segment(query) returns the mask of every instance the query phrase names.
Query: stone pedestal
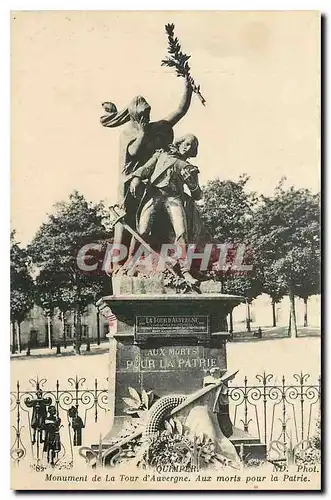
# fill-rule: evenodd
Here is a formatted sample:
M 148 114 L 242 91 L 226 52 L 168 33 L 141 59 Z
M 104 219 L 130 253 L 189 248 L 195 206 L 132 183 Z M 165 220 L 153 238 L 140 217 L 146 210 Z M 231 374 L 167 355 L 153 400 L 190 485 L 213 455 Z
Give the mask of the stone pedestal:
M 109 405 L 110 409 L 109 431 L 103 438 L 102 443 L 92 445 L 90 449 L 92 454 L 107 453 L 113 443 L 119 440 L 126 421 L 132 418 L 126 414 L 127 405 L 124 399 L 130 397 L 129 388 L 132 388 L 140 394 L 144 391 L 152 391 L 158 397 L 170 395 L 191 395 L 200 389 L 203 383 L 210 374 L 213 379 L 213 368 L 222 375 L 227 370 L 226 342 L 230 335 L 227 328 L 226 318 L 236 305 L 244 301 L 242 297 L 213 293 L 195 295 L 151 295 L 141 294 L 103 297 L 103 304 L 107 305 L 107 314 L 116 316 L 118 323 L 117 333 L 110 335 Z M 266 459 L 266 445 L 250 434 L 233 426 L 229 416 L 228 402 L 226 398 L 218 401 L 217 412 L 217 420 L 223 435 L 229 438 L 242 459 L 248 458 Z
M 215 367 L 220 368 L 221 372 L 225 372 L 227 367 L 226 352 L 226 341 L 230 335 L 227 329 L 226 317 L 234 307 L 243 301 L 241 297 L 219 294 L 181 295 L 141 295 L 108 296 L 102 299 L 108 304 L 118 321 L 117 333 L 111 338 L 109 379 L 110 383 L 109 396 L 112 419 L 112 428 L 105 440 L 115 437 L 126 418 L 125 410 L 127 406 L 122 398 L 129 397 L 129 386 L 140 392 L 152 390 L 159 397 L 170 394 L 191 394 L 201 388 L 203 379 Z M 220 408 L 219 419 L 224 434 L 228 436 L 233 434 L 227 405 Z

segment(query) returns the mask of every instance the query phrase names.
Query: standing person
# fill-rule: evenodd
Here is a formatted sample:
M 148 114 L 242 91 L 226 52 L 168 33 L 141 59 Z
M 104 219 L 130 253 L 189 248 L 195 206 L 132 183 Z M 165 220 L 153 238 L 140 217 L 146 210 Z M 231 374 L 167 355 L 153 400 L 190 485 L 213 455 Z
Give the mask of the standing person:
M 133 172 L 148 161 L 158 149 L 165 149 L 173 140 L 174 135 L 173 128 L 188 111 L 192 96 L 192 89 L 188 78 L 186 78 L 184 94 L 177 110 L 164 119 L 154 122 L 150 121 L 151 107 L 144 97 L 136 96 L 127 108 L 118 113 L 115 104 L 109 102 L 103 103 L 103 107 L 106 112 L 101 118 L 101 124 L 106 127 L 112 128 L 128 123 L 128 127 L 123 131 L 120 141 L 120 152 L 118 194 L 117 203 L 126 210 L 126 222 L 135 230 L 135 215 L 142 192 L 136 194 L 136 198 L 133 197 L 128 189 L 128 180 Z M 117 224 L 115 228 L 114 243 L 126 245 L 127 250 L 130 245 L 131 235 L 123 231 L 121 224 Z
M 137 169 L 131 174 L 130 191 L 133 197 L 137 197 L 137 192 L 141 185 L 146 185 L 145 194 L 141 201 L 137 217 L 138 217 L 137 230 L 145 241 L 150 239 L 153 223 L 161 210 L 167 213 L 174 235 L 174 244 L 181 246 L 183 258 L 179 259 L 182 275 L 187 282 L 193 285 L 197 284 L 197 280 L 190 274 L 188 266 L 185 260 L 187 246 L 189 242 L 186 213 L 184 207 L 184 185 L 188 187 L 194 200 L 201 199 L 202 193 L 198 179 L 199 169 L 188 162 L 188 158 L 197 157 L 198 149 L 198 139 L 192 134 L 187 134 L 174 143 L 169 145 L 166 151 L 158 150 L 147 163 Z M 141 183 L 145 180 L 146 184 Z
M 47 455 L 47 461 L 52 465 L 54 465 L 55 458 L 61 449 L 60 431 L 61 421 L 57 414 L 56 408 L 53 405 L 48 407 L 48 414 L 45 420 L 45 433 L 44 446 L 43 450 Z
M 28 408 L 32 407 L 33 409 L 31 421 L 31 427 L 33 430 L 32 441 L 32 445 L 36 444 L 36 439 L 39 434 L 39 441 L 40 443 L 44 442 L 43 437 L 45 421 L 47 414 L 47 408 L 51 403 L 51 398 L 47 397 L 43 397 L 43 393 L 40 388 L 36 392 L 36 399 L 31 400 L 30 397 L 26 398 L 25 403 Z
M 78 413 L 78 409 L 74 406 L 72 406 L 68 411 L 68 415 L 71 419 L 71 426 L 73 430 L 73 445 L 76 446 L 81 446 L 82 444 L 82 431 L 85 427 L 85 426 L 81 418 Z

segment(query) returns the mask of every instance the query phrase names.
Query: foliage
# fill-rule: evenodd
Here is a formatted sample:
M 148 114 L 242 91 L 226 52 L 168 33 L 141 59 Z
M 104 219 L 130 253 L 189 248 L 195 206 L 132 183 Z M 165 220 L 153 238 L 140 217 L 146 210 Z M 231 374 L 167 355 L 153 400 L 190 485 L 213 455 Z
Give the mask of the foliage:
M 297 465 L 301 465 L 308 466 L 316 465 L 321 463 L 321 414 L 319 410 L 316 422 L 316 426 L 314 435 L 310 438 L 310 446 L 304 450 L 298 450 L 296 453 L 295 460 Z
M 179 276 L 180 275 L 176 276 L 172 273 L 166 269 L 165 269 L 163 273 L 164 273 L 164 285 L 170 288 L 175 290 L 178 294 L 191 292 L 192 288 L 183 277 Z
M 207 229 L 216 241 L 222 243 L 243 243 L 250 244 L 249 234 L 254 211 L 258 201 L 258 196 L 253 192 L 249 194 L 246 190 L 249 178 L 245 173 L 236 182 L 228 180 L 224 181 L 217 179 L 207 182 L 203 189 L 203 196 L 204 204 L 200 210 L 202 218 Z
M 244 296 L 250 301 L 259 295 L 263 289 L 260 277 L 253 266 L 253 270 L 244 274 L 237 271 L 233 268 L 235 257 L 239 244 L 245 244 L 244 264 L 252 264 L 250 235 L 251 225 L 259 199 L 255 192 L 247 192 L 247 183 L 250 178 L 246 175 L 241 175 L 237 181 L 223 181 L 216 179 L 208 182 L 204 189 L 204 204 L 201 210 L 203 221 L 214 240 L 220 243 L 232 245 L 227 254 L 228 269 L 216 273 L 213 278 L 223 282 L 222 292 Z
M 278 303 L 286 294 L 287 290 L 283 279 L 273 268 L 268 266 L 263 269 L 262 276 L 263 276 L 262 280 L 263 285 L 262 287 L 262 291 L 267 294 L 271 297 L 273 303 Z
M 224 283 L 223 288 L 223 293 L 225 293 L 243 296 L 247 298 L 249 302 L 250 302 L 260 294 L 262 290 L 262 284 L 258 277 L 254 273 L 249 275 L 244 276 L 237 275 L 229 276 Z
M 124 397 L 123 400 L 128 407 L 124 412 L 133 417 L 137 417 L 141 418 L 150 408 L 157 398 L 153 391 L 146 391 L 144 390 L 140 393 L 133 388 L 129 386 L 128 390 L 131 397 Z
M 94 205 L 86 200 L 83 195 L 76 191 L 69 196 L 69 202 L 61 202 L 55 205 L 55 213 L 48 216 L 47 222 L 43 223 L 28 248 L 33 263 L 39 270 L 39 275 L 37 279 L 37 296 L 40 303 L 48 309 L 58 307 L 63 311 L 74 309 L 78 317 L 76 324 L 77 325 L 76 340 L 79 344 L 80 337 L 79 326 L 80 313 L 84 312 L 87 305 L 95 301 L 107 292 L 107 285 L 110 281 L 102 269 L 102 263 L 108 235 L 102 221 L 104 214 L 104 207 L 102 203 Z M 77 264 L 78 252 L 87 244 L 100 244 L 103 251 L 89 251 L 84 258 L 85 265 L 97 264 L 97 268 L 94 272 L 83 271 Z
M 311 439 L 312 445 L 317 449 L 321 449 L 321 411 L 319 410 L 317 417 L 316 424 L 315 433 L 313 437 Z
M 255 214 L 251 234 L 256 257 L 260 263 L 265 275 L 269 277 L 269 281 L 273 281 L 278 289 L 292 290 L 296 295 L 300 290 L 309 286 L 311 290 L 318 291 L 319 285 L 320 239 L 320 202 L 318 194 L 314 194 L 306 189 L 296 189 L 292 187 L 286 190 L 281 182 L 277 187 L 273 197 L 263 197 L 263 204 Z
M 321 460 L 321 453 L 320 449 L 316 448 L 312 446 L 307 448 L 308 449 L 296 451 L 295 460 L 296 465 L 310 466 L 320 464 Z
M 56 285 L 58 285 L 56 278 L 59 276 L 55 276 L 50 273 L 46 270 L 42 270 L 36 278 L 35 283 L 35 303 L 42 308 L 47 316 L 52 316 L 54 312 L 54 309 L 58 306 L 59 302 L 60 288 Z
M 21 322 L 33 306 L 33 301 L 34 287 L 33 280 L 31 275 L 28 256 L 26 251 L 19 246 L 19 244 L 15 240 L 15 231 L 12 231 L 10 239 L 10 313 L 11 321 Z
M 102 203 L 94 205 L 86 200 L 83 196 L 76 191 L 69 196 L 69 202 L 60 202 L 55 205 L 55 213 L 48 216 L 48 221 L 42 224 L 28 249 L 32 258 L 33 262 L 38 268 L 45 269 L 57 274 L 61 274 L 64 279 L 67 272 L 70 275 L 66 278 L 74 279 L 79 275 L 87 275 L 77 267 L 77 255 L 79 250 L 85 245 L 91 243 L 104 243 L 108 235 L 102 223 L 102 217 L 101 212 L 103 208 Z M 88 265 L 95 262 L 95 255 L 90 253 L 86 256 L 85 263 Z
M 263 203 L 255 212 L 251 227 L 250 235 L 255 257 L 255 263 L 264 285 L 264 289 L 275 300 L 279 300 L 285 292 L 289 295 L 291 302 L 291 315 L 295 325 L 294 308 L 294 295 L 302 296 L 319 292 L 320 246 L 320 200 L 318 194 L 314 194 L 307 189 L 284 188 L 284 180 L 282 180 L 277 187 L 272 197 L 263 197 Z
M 220 467 L 228 465 L 229 461 L 215 452 L 215 446 L 212 440 L 204 435 L 195 436 L 191 435 L 178 418 L 170 418 L 164 421 L 164 429 L 150 445 L 148 449 L 148 465 L 154 468 L 169 466 L 182 468 L 196 466 L 199 470 L 207 468 L 211 464 L 217 461 Z
M 190 67 L 188 61 L 192 57 L 182 52 L 181 46 L 177 37 L 174 36 L 174 24 L 168 24 L 164 27 L 168 36 L 168 53 L 171 55 L 163 60 L 162 59 L 161 65 L 176 69 L 177 76 L 185 77 L 189 82 L 192 89 L 198 96 L 202 104 L 205 105 L 205 100 L 200 91 L 200 85 L 196 85 L 194 80 L 190 73 Z

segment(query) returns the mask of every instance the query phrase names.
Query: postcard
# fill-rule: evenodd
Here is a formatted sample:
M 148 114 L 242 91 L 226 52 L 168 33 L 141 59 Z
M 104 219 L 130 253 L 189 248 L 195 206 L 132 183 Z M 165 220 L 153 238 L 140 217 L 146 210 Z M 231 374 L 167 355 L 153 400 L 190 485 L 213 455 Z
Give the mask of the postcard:
M 319 490 L 321 486 L 320 155 L 321 14 L 314 11 L 12 11 L 11 16 L 11 278 L 10 343 L 11 369 L 11 488 L 17 490 Z

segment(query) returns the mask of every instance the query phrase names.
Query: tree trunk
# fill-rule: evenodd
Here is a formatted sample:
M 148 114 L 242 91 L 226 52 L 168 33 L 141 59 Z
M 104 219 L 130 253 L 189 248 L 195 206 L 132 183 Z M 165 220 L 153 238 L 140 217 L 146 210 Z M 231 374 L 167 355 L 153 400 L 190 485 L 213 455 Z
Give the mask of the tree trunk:
M 67 348 L 66 330 L 66 319 L 65 312 L 62 311 L 61 314 L 62 330 L 63 344 L 64 348 Z
M 308 318 L 307 320 L 308 316 L 307 317 L 308 310 L 307 305 L 308 301 L 308 297 L 306 297 L 302 300 L 304 300 L 304 325 L 302 326 L 307 327 L 308 325 Z
M 247 332 L 251 332 L 251 321 L 250 308 L 250 304 L 247 300 L 247 307 L 246 320 L 246 324 Z
M 52 347 L 52 327 L 51 314 L 47 315 L 47 334 L 48 348 L 51 349 Z
M 20 353 L 22 351 L 21 338 L 21 322 L 18 321 L 17 324 L 17 342 L 18 352 Z
M 277 326 L 276 315 L 276 306 L 275 308 L 276 304 L 275 301 L 272 300 L 272 314 L 273 322 L 272 326 L 275 327 Z
M 81 317 L 80 308 L 78 304 L 75 309 L 75 346 L 76 354 L 80 354 L 81 340 Z
M 100 314 L 98 308 L 97 309 L 96 317 L 97 325 L 97 345 L 100 345 Z
M 233 331 L 233 314 L 232 310 L 229 314 L 229 331 L 232 335 Z
M 16 353 L 16 325 L 15 321 L 13 321 L 11 322 L 12 338 L 12 348 L 11 353 L 14 354 Z
M 289 292 L 290 306 L 290 317 L 288 331 L 288 336 L 292 338 L 296 338 L 297 336 L 296 311 L 295 313 L 295 297 L 293 292 Z

